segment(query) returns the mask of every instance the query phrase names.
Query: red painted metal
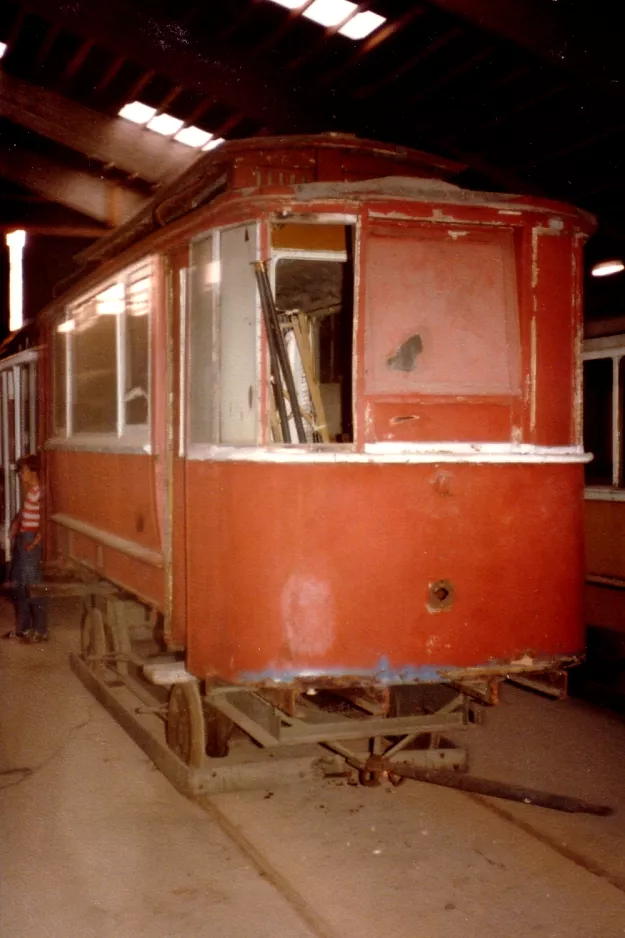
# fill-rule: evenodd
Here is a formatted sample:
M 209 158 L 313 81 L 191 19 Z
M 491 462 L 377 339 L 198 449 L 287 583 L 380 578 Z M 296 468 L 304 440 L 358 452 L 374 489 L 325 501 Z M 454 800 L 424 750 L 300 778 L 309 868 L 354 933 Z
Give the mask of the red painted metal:
M 189 552 L 189 606 L 188 667 L 199 676 L 216 673 L 228 680 L 263 680 L 320 675 L 404 676 L 433 678 L 434 672 L 509 663 L 526 655 L 539 660 L 578 653 L 584 645 L 580 611 L 583 574 L 581 467 L 445 465 L 448 480 L 442 494 L 436 480 L 442 470 L 435 465 L 386 465 L 288 466 L 197 462 L 189 467 L 189 543 L 199 547 Z M 428 610 L 430 585 L 443 578 L 454 584 L 455 600 L 446 611 Z M 201 514 L 196 508 L 202 492 L 207 506 Z

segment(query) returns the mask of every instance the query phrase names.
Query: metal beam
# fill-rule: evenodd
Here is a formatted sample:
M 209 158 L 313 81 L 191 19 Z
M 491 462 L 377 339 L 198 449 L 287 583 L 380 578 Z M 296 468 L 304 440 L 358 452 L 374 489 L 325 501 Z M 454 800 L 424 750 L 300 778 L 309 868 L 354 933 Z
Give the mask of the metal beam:
M 111 163 L 126 172 L 134 174 L 152 183 L 162 182 L 187 168 L 197 156 L 197 151 L 120 118 L 107 116 L 64 97 L 4 73 L 0 73 L 0 115 L 45 137 L 107 164 Z
M 592 18 L 582 13 L 569 12 L 561 8 L 561 4 L 545 3 L 540 0 L 469 0 L 427 0 L 430 4 L 466 21 L 471 22 L 488 32 L 507 39 L 538 57 L 578 77 L 585 83 L 591 82 L 601 87 L 612 96 L 623 98 L 625 94 L 625 66 L 621 30 L 602 27 L 600 18 Z
M 316 91 L 294 86 L 293 80 L 286 82 L 281 68 L 267 61 L 252 67 L 246 54 L 207 35 L 200 35 L 196 28 L 186 27 L 157 13 L 149 15 L 130 2 L 110 0 L 106 3 L 94 3 L 90 0 L 75 0 L 71 3 L 60 3 L 56 0 L 25 0 L 24 6 L 47 20 L 85 38 L 90 38 L 103 47 L 137 62 L 147 69 L 157 69 L 165 76 L 189 89 L 198 89 L 219 99 L 225 106 L 253 117 L 277 129 L 288 127 L 294 132 L 304 132 L 324 124 L 320 116 L 319 97 Z
M 27 187 L 50 201 L 59 203 L 75 210 L 90 218 L 109 226 L 120 224 L 138 211 L 145 203 L 146 199 L 133 191 L 119 186 L 101 178 L 97 178 L 84 171 L 70 168 L 33 152 L 2 145 L 0 149 L 0 176 Z

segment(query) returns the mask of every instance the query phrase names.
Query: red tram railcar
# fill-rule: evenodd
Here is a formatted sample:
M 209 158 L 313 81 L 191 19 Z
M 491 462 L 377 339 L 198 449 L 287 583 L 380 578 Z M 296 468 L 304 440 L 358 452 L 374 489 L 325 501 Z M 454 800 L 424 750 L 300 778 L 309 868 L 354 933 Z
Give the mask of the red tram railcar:
M 397 684 L 478 681 L 560 667 L 583 651 L 583 453 L 580 406 L 581 250 L 593 224 L 573 207 L 532 198 L 464 190 L 448 182 L 462 167 L 428 155 L 339 135 L 233 141 L 212 152 L 156 198 L 149 209 L 84 252 L 90 271 L 46 311 L 45 320 L 45 445 L 49 491 L 48 557 L 68 557 L 155 611 L 169 649 L 185 652 L 185 674 L 207 691 L 219 685 L 257 690 L 384 687 Z

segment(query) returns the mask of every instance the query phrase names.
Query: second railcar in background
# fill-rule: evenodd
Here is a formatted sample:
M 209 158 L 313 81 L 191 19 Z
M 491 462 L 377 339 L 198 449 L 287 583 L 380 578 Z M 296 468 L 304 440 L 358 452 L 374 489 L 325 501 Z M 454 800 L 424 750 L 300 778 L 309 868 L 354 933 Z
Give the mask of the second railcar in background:
M 580 368 L 582 246 L 591 228 L 588 217 L 567 206 L 530 198 L 462 190 L 448 181 L 460 167 L 424 154 L 338 135 L 228 142 L 158 196 L 148 211 L 86 252 L 91 268 L 45 315 L 46 435 L 49 557 L 66 557 L 152 611 L 170 652 L 185 652 L 170 703 L 170 741 L 186 762 L 201 759 L 207 708 L 243 725 L 259 741 L 311 738 L 294 732 L 293 695 L 326 687 L 383 698 L 386 687 L 436 682 L 465 686 L 571 664 L 583 650 L 583 463 Z M 106 653 L 101 623 L 93 616 L 85 645 L 91 658 Z M 277 717 L 253 715 L 240 690 L 277 707 Z M 118 624 L 112 635 L 117 659 L 132 651 Z

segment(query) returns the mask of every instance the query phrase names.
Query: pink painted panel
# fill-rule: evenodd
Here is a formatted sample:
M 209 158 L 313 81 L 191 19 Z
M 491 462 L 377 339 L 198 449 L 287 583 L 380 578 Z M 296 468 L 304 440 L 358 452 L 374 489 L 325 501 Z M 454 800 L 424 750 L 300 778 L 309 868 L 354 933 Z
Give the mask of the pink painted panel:
M 520 379 L 519 339 L 512 232 L 506 229 L 395 224 L 375 225 L 368 240 L 365 278 L 366 330 L 365 334 L 366 394 L 377 395 L 426 393 L 433 394 L 510 394 L 518 391 Z

